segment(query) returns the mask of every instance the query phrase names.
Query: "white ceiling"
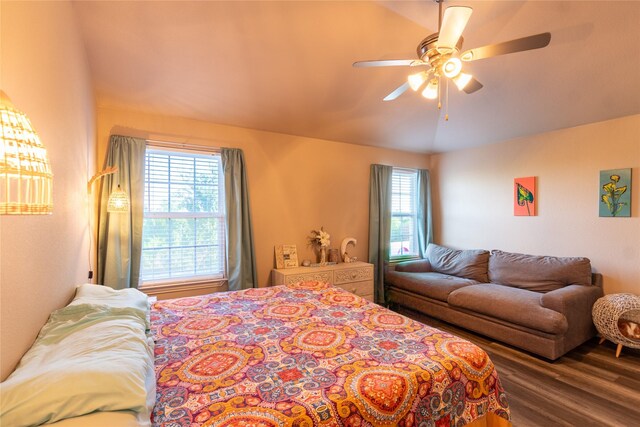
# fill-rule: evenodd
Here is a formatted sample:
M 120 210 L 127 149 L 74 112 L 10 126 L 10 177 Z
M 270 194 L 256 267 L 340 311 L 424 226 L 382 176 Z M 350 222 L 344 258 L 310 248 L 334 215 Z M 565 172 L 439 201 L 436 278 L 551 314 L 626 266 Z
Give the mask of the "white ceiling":
M 464 48 L 471 48 L 548 31 L 553 35 L 548 48 L 496 57 L 464 65 L 485 87 L 471 96 L 450 88 L 448 123 L 433 103 L 410 91 L 390 103 L 381 99 L 405 81 L 410 68 L 353 68 L 351 64 L 358 60 L 415 58 L 417 43 L 437 29 L 438 5 L 432 1 L 385 1 L 139 2 L 78 2 L 74 3 L 88 55 L 98 105 L 139 110 L 275 132 L 418 152 L 442 152 L 640 113 L 640 2 L 592 1 L 447 1 L 444 6 L 467 5 L 474 11 L 464 33 Z

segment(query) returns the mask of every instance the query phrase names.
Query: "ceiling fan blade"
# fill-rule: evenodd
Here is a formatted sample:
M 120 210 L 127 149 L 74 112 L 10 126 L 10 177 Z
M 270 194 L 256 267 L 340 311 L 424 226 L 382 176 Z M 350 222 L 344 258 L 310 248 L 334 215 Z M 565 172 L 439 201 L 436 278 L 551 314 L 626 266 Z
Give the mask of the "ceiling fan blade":
M 388 95 L 382 100 L 386 101 L 390 101 L 395 99 L 405 92 L 410 86 L 408 82 L 405 82 L 404 84 L 400 86 Z
M 472 8 L 460 6 L 453 6 L 446 9 L 444 13 L 441 27 L 438 35 L 437 48 L 455 49 L 456 45 L 466 26 L 472 12 Z
M 404 59 L 402 60 L 382 60 L 362 61 L 358 61 L 353 63 L 353 67 L 372 67 L 395 66 L 411 66 L 417 60 L 413 59 Z
M 483 86 L 479 81 L 472 77 L 471 79 L 464 88 L 463 90 L 468 94 L 474 93 L 475 92 L 481 89 Z
M 539 34 L 490 45 L 483 46 L 465 51 L 460 57 L 464 61 L 473 61 L 511 53 L 536 49 L 545 47 L 550 43 L 551 35 L 549 32 Z

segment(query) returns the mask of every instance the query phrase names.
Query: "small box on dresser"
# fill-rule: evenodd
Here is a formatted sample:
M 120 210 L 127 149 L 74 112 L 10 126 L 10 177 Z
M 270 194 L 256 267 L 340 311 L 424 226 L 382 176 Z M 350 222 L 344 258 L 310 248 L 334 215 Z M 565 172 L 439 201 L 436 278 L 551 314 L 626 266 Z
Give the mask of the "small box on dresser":
M 354 262 L 352 263 L 344 263 L 315 267 L 302 267 L 286 269 L 276 269 L 272 270 L 272 281 L 273 285 L 278 285 L 295 283 L 301 281 L 322 281 L 351 292 L 370 301 L 374 301 L 373 272 L 373 264 L 362 262 Z

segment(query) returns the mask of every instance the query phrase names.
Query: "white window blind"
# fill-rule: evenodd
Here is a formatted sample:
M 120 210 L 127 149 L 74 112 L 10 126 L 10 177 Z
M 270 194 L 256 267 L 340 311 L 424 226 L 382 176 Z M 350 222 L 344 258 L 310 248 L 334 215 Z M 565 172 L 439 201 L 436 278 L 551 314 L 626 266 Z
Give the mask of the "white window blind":
M 390 250 L 390 257 L 418 256 L 417 235 L 417 171 L 413 170 L 399 169 L 394 168 L 392 175 L 392 204 Z
M 171 151 L 148 147 L 145 156 L 145 189 L 141 277 L 143 282 L 168 281 L 178 281 L 189 279 L 221 278 L 225 276 L 225 232 L 223 175 L 220 156 L 216 153 L 198 153 L 186 151 Z

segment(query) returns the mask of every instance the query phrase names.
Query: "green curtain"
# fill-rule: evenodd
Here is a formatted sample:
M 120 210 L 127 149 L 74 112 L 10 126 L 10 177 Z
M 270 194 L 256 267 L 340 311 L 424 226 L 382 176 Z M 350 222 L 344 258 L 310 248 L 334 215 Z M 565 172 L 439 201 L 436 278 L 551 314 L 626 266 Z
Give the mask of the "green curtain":
M 115 135 L 111 135 L 103 167 L 117 166 L 119 171 L 112 175 L 107 175 L 102 178 L 99 195 L 98 210 L 98 227 L 97 246 L 98 250 L 97 271 L 97 279 L 98 283 L 117 289 L 130 288 L 137 288 L 139 281 L 142 240 L 142 234 L 144 203 L 144 165 L 146 144 L 144 139 Z M 130 211 L 126 213 L 107 213 L 107 204 L 109 195 L 119 185 L 129 195 L 130 203 Z
M 256 271 L 248 190 L 247 186 L 246 171 L 243 152 L 241 149 L 227 148 L 221 148 L 221 158 L 224 172 L 225 188 L 226 222 L 226 238 L 227 260 L 229 290 L 237 290 L 257 287 Z
M 428 170 L 420 169 L 417 171 L 418 179 L 417 187 L 418 207 L 418 238 L 419 254 L 421 258 L 425 258 L 426 250 L 428 244 L 433 242 L 432 213 L 430 178 L 430 173 Z
M 390 166 L 372 164 L 370 170 L 369 224 L 369 262 L 374 265 L 374 290 L 375 302 L 379 304 L 385 304 L 384 277 L 384 271 L 389 259 L 391 208 L 392 184 L 392 178 L 393 168 Z

